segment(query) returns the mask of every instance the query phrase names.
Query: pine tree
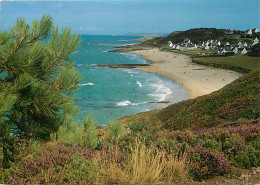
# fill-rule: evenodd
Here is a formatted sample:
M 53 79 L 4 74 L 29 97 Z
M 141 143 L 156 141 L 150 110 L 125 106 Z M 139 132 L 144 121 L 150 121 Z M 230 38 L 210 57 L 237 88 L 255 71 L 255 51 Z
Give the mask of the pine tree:
M 56 132 L 61 124 L 68 118 L 77 114 L 79 108 L 74 105 L 74 98 L 73 91 L 78 88 L 78 85 L 81 79 L 78 73 L 74 68 L 73 62 L 68 57 L 75 52 L 79 45 L 80 41 L 79 35 L 71 34 L 71 30 L 67 28 L 63 29 L 60 34 L 58 27 L 53 27 L 53 22 L 50 16 L 44 15 L 40 21 L 33 20 L 32 25 L 27 24 L 24 19 L 18 19 L 15 26 L 11 29 L 10 33 L 0 31 L 0 146 L 2 147 L 4 156 L 3 165 L 6 166 L 10 160 L 13 160 L 17 141 L 31 138 L 45 140 L 49 139 L 51 133 Z

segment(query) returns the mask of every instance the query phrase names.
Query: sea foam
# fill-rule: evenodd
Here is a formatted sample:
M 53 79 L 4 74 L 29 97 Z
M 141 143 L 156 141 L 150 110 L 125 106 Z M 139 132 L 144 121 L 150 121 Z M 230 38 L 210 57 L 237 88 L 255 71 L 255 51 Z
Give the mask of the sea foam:
M 116 102 L 116 106 L 130 106 L 128 105 L 135 106 L 142 105 L 147 103 L 148 102 L 135 103 L 137 102 L 132 102 L 128 100 L 124 101 Z
M 172 93 L 171 89 L 162 84 L 162 82 L 161 80 L 159 84 L 151 84 L 150 86 L 154 88 L 155 88 L 156 93 L 150 94 L 149 95 L 157 98 L 155 99 L 158 101 L 165 101 L 169 95 L 173 94 Z
M 83 83 L 85 84 L 80 84 L 80 86 L 94 86 L 94 83 Z
M 131 104 L 131 102 L 127 100 L 126 101 L 116 102 L 116 106 L 127 106 Z
M 141 83 L 138 81 L 136 83 L 139 87 L 143 87 Z

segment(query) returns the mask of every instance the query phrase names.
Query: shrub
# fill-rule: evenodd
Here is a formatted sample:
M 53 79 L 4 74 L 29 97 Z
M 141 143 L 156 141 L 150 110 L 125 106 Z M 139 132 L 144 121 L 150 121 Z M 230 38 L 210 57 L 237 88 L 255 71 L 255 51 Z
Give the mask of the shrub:
M 191 131 L 188 130 L 184 131 L 177 131 L 174 133 L 177 141 L 180 142 L 182 142 L 193 143 L 195 138 L 194 133 Z
M 114 140 L 118 140 L 119 139 L 123 136 L 124 136 L 125 132 L 125 128 L 122 123 L 122 122 L 117 121 L 112 123 L 111 123 L 105 127 L 106 131 L 107 131 L 110 138 L 110 139 Z
M 58 182 L 62 183 L 77 184 L 93 184 L 95 183 L 98 176 L 99 171 L 101 167 L 98 159 L 88 160 L 86 160 L 76 154 L 73 157 L 73 158 L 72 162 L 64 166 L 65 167 L 59 170 L 61 171 L 57 174 L 58 178 L 60 178 Z
M 240 153 L 239 151 L 235 157 L 235 163 L 236 161 L 235 165 L 241 167 L 248 168 L 252 165 L 250 165 L 250 161 L 248 156 L 246 152 L 240 151 Z
M 139 132 L 143 132 L 142 131 L 144 127 L 144 124 L 139 122 L 134 122 L 133 124 L 129 124 L 130 129 L 135 133 Z
M 166 138 L 158 138 L 155 142 L 155 146 L 160 149 L 162 149 L 168 151 L 174 151 L 172 150 L 176 149 L 176 145 L 174 140 Z
M 223 155 L 213 153 L 213 152 L 204 148 L 200 146 L 196 146 L 194 149 L 194 152 L 191 157 L 191 161 L 192 163 L 189 171 L 191 176 L 196 180 L 200 180 L 209 178 L 214 176 L 227 174 L 230 170 L 229 165 L 227 161 L 224 157 Z
M 93 149 L 97 147 L 98 143 L 96 128 L 96 125 L 92 117 L 93 116 L 87 116 L 89 117 L 85 117 L 84 122 L 84 129 L 85 135 L 83 139 L 83 146 L 85 146 L 89 148 L 92 148 Z
M 213 151 L 217 151 L 221 150 L 221 143 L 219 143 L 214 139 L 210 139 L 205 142 L 205 147 Z
M 82 140 L 83 134 L 83 128 L 80 124 L 73 121 L 73 117 L 68 117 L 70 118 L 67 118 L 63 125 L 58 129 L 57 133 L 53 133 L 51 136 L 51 139 L 54 141 L 62 141 L 73 144 L 80 144 Z

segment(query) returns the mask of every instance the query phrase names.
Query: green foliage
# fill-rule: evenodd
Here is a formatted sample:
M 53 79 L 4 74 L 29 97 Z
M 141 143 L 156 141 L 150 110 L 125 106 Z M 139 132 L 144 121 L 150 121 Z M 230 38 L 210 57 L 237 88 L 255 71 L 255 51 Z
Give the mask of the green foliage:
M 260 43 L 257 44 L 252 47 L 251 48 L 250 52 L 249 53 L 250 56 L 260 57 Z
M 82 140 L 83 136 L 83 128 L 80 124 L 73 121 L 73 117 L 71 116 L 69 116 L 63 123 L 59 128 L 57 132 L 52 134 L 51 137 L 53 141 L 63 141 L 69 143 L 80 144 Z
M 10 168 L 6 169 L 1 169 L 0 178 L 0 183 L 3 184 L 5 183 L 3 182 L 7 182 L 9 181 L 11 176 L 14 174 L 16 169 L 15 168 L 15 164 L 10 162 L 9 161 L 9 165 L 8 167 Z
M 77 35 L 71 35 L 71 30 L 66 28 L 62 30 L 61 36 L 58 28 L 53 28 L 52 17 L 44 15 L 40 22 L 33 20 L 32 25 L 27 24 L 24 19 L 18 19 L 16 23 L 9 33 L 5 32 L 0 32 L 0 131 L 0 145 L 3 149 L 4 155 L 4 165 L 13 158 L 16 140 L 32 138 L 46 140 L 50 139 L 50 134 L 56 132 L 61 124 L 69 118 L 77 113 L 78 109 L 74 105 L 72 92 L 79 87 L 78 85 L 81 80 L 79 75 L 74 68 L 73 63 L 69 60 L 69 56 L 74 53 L 79 45 L 80 37 Z M 46 42 L 40 42 L 45 38 Z
M 94 148 L 93 149 L 97 147 L 98 143 L 97 135 L 96 130 L 96 125 L 92 117 L 93 116 L 87 116 L 89 117 L 85 117 L 84 122 L 84 126 L 85 136 L 83 140 L 83 146 L 90 148 Z
M 124 136 L 125 132 L 125 128 L 122 123 L 123 122 L 115 121 L 117 122 L 113 122 L 106 126 L 106 128 L 105 128 L 108 132 L 109 137 L 112 139 L 118 140 L 119 139 L 123 136 Z
M 41 144 L 40 141 L 32 139 L 30 139 L 28 143 L 28 147 L 32 148 L 33 149 L 37 149 L 40 145 Z
M 167 138 L 161 138 L 163 137 L 159 138 L 154 142 L 156 143 L 154 143 L 157 148 L 168 151 L 172 151 L 176 149 L 176 144 L 174 140 Z
M 138 122 L 133 122 L 135 123 L 129 124 L 130 129 L 135 133 L 139 132 L 143 132 L 142 131 L 144 127 L 144 125 L 143 124 Z
M 239 152 L 238 153 L 235 158 L 236 165 L 241 167 L 248 168 L 250 167 L 250 161 L 248 156 L 246 152 L 241 151 Z
M 207 148 L 213 151 L 219 151 L 221 148 L 221 143 L 219 143 L 214 139 L 210 139 L 206 141 L 205 146 Z
M 66 178 L 66 181 L 64 182 L 68 182 L 70 184 L 94 184 L 96 179 L 98 176 L 98 172 L 99 172 L 101 167 L 99 162 L 96 160 L 91 160 L 93 161 L 87 160 L 86 160 L 76 154 L 75 154 L 71 163 L 65 165 L 63 169 L 63 174 Z

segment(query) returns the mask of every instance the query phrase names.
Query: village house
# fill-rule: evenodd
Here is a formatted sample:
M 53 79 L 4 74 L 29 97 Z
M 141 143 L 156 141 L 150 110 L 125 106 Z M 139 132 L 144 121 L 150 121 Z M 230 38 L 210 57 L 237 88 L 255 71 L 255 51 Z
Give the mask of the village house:
M 245 34 L 250 35 L 252 35 L 252 31 L 253 30 L 249 29 L 247 30 L 246 30 Z
M 180 43 L 174 44 L 170 41 L 168 43 L 168 47 L 172 48 L 170 49 L 184 50 L 184 49 L 188 50 L 192 50 L 197 49 L 197 45 L 193 43 L 192 43 L 190 39 L 184 39 L 184 41 Z
M 168 41 L 168 46 L 171 48 L 173 45 L 174 44 L 170 41 Z
M 247 53 L 247 52 L 246 48 L 242 48 L 244 49 L 240 51 L 240 54 L 243 55 Z
M 233 30 L 229 29 L 225 30 L 226 35 L 227 34 L 231 34 L 229 35 L 233 34 Z
M 252 46 L 253 46 L 259 43 L 259 39 L 256 37 L 253 41 L 251 45 Z
M 225 42 L 227 43 L 223 44 L 219 41 L 210 39 L 211 40 L 204 41 L 199 45 L 195 44 L 189 39 L 184 39 L 184 41 L 183 42 L 174 44 L 170 41 L 169 40 L 168 45 L 171 49 L 182 50 L 193 50 L 198 48 L 199 47 L 206 50 L 212 50 L 213 52 L 197 53 L 200 55 L 242 55 L 247 54 L 251 47 L 259 43 L 259 39 L 256 37 L 252 42 L 250 45 L 246 42 L 242 42 L 240 41 L 236 44 L 232 44 L 229 42 Z M 246 34 L 252 35 L 254 33 L 258 33 L 258 31 L 256 28 L 252 30 L 250 29 L 246 31 Z M 229 32 L 233 30 L 227 30 L 227 33 L 231 33 Z
M 257 28 L 255 28 L 252 30 L 252 34 L 253 32 L 254 34 L 259 32 Z

